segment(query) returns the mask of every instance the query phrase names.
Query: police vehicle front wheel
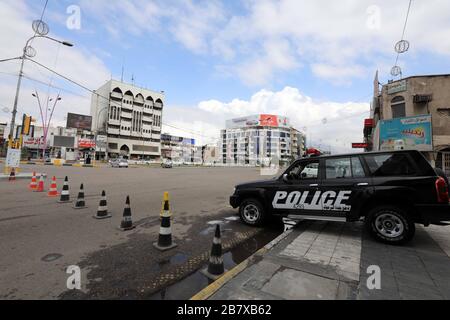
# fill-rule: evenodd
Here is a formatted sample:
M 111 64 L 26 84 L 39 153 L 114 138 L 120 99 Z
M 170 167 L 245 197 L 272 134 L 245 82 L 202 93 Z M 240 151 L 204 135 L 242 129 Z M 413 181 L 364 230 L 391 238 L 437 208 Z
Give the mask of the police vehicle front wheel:
M 265 211 L 263 206 L 259 200 L 253 199 L 245 199 L 241 204 L 239 208 L 240 217 L 243 222 L 249 225 L 255 226 L 259 226 L 263 224 L 265 220 Z
M 415 226 L 413 221 L 403 209 L 395 206 L 381 206 L 372 209 L 366 217 L 366 227 L 371 235 L 376 239 L 382 242 L 390 244 L 402 244 L 407 242 L 412 239 L 415 233 Z

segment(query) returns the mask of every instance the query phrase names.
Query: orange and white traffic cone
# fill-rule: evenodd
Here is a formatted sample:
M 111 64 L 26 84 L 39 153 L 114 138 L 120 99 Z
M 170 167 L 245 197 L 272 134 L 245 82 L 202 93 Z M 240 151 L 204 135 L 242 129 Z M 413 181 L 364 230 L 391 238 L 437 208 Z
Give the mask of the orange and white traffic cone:
M 39 181 L 38 186 L 34 192 L 44 192 L 44 183 L 43 174 L 41 173 Z
M 37 183 L 36 174 L 34 171 L 33 174 L 31 181 L 29 185 L 29 189 L 32 190 L 38 189 L 37 188 Z
M 49 196 L 47 197 L 55 197 L 59 195 L 57 191 L 56 178 L 57 177 L 53 176 L 51 184 L 47 195 Z

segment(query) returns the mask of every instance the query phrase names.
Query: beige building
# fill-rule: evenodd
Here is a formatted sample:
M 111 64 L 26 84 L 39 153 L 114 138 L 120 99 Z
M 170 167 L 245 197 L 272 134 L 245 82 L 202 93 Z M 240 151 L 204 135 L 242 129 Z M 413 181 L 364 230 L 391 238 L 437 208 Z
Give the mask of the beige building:
M 371 111 L 374 127 L 373 131 L 365 132 L 366 140 L 371 145 L 373 150 L 413 148 L 423 151 L 429 160 L 445 170 L 450 174 L 450 74 L 446 75 L 434 75 L 414 76 L 391 82 L 382 86 L 380 92 L 377 76 L 374 85 L 374 96 Z
M 157 92 L 142 88 L 129 84 L 114 80 L 110 80 L 96 91 L 92 96 L 91 105 L 92 127 L 96 135 L 103 134 L 107 135 L 107 152 L 108 157 L 123 156 L 132 159 L 160 159 L 161 154 L 160 145 L 161 135 L 162 115 L 165 97 L 163 92 Z

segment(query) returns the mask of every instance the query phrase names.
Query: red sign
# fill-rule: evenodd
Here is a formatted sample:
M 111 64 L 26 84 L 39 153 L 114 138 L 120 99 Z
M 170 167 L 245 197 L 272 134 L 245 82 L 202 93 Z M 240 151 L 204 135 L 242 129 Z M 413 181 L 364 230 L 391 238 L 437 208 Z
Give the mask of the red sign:
M 367 143 L 352 143 L 352 148 L 366 148 L 370 145 Z
M 373 128 L 374 126 L 374 119 L 365 119 L 364 122 L 364 126 L 367 127 Z
M 278 125 L 278 120 L 277 116 L 273 115 L 261 114 L 260 117 L 260 126 L 266 126 L 277 127 Z
M 306 154 L 309 155 L 321 155 L 321 151 L 315 148 L 309 148 L 308 150 L 307 148 Z
M 90 139 L 78 139 L 78 148 L 94 148 L 96 145 L 94 141 Z

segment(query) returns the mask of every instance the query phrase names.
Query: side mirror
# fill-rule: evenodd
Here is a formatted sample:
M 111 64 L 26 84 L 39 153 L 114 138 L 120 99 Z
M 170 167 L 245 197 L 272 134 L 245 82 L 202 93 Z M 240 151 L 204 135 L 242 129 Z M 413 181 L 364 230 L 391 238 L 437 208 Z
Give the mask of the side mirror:
M 289 180 L 289 177 L 287 173 L 286 173 L 284 174 L 283 174 L 282 178 L 284 182 L 288 183 L 292 182 Z
M 301 175 L 302 178 L 307 178 L 307 173 L 303 172 Z

